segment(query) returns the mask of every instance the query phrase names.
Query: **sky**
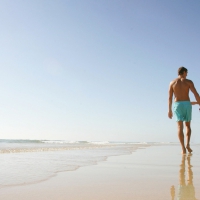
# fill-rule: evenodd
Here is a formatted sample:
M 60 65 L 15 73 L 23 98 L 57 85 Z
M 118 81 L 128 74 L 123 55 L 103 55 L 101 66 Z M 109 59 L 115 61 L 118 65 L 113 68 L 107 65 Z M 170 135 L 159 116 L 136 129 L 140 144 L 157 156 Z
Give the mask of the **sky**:
M 200 92 L 199 56 L 200 48 L 200 1 L 176 0 L 103 0 L 99 1 L 91 0 L 0 0 L 0 132 L 0 139 L 50 139 L 96 141 L 159 142 L 178 142 L 176 123 L 174 118 L 170 120 L 167 115 L 168 111 L 168 89 L 170 81 L 177 77 L 177 71 L 180 66 L 188 68 L 188 78 L 194 82 L 196 89 Z M 199 106 L 193 106 L 192 135 L 191 142 L 200 143 Z M 190 94 L 191 100 L 195 100 L 194 95 Z

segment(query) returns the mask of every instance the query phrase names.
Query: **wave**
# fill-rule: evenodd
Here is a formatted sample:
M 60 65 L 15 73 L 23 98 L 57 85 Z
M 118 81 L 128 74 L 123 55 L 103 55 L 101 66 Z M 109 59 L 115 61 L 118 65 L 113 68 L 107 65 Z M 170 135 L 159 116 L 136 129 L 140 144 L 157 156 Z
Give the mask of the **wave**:
M 94 141 L 90 143 L 95 144 L 100 144 L 101 145 L 106 144 L 110 144 L 110 142 L 108 141 Z
M 0 143 L 42 143 L 42 141 L 40 140 L 36 140 L 22 139 L 0 139 Z
M 44 143 L 49 144 L 83 144 L 89 145 L 90 144 L 99 145 L 118 144 L 147 144 L 151 145 L 166 144 L 179 144 L 176 142 L 138 142 L 131 142 L 113 141 L 87 141 L 65 140 L 41 140 L 23 139 L 0 139 L 0 143 L 10 143 L 27 144 L 25 143 L 34 144 L 40 144 Z
M 56 144 L 102 144 L 100 145 L 106 144 L 110 144 L 110 142 L 108 141 L 77 141 L 61 140 L 38 140 L 22 139 L 0 139 L 0 143 L 39 143 Z
M 43 143 L 59 144 L 102 144 L 100 145 L 105 144 L 110 144 L 110 142 L 108 141 L 73 141 L 59 140 L 42 140 Z

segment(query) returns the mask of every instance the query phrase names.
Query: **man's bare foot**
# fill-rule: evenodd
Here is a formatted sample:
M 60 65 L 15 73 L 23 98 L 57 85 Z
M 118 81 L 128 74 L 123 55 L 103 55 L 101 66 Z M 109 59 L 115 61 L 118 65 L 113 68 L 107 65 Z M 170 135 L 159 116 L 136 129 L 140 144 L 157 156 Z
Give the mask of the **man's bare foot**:
M 190 147 L 191 146 L 186 146 L 187 151 L 190 153 L 193 151 Z
M 186 150 L 185 147 L 182 151 L 182 154 L 185 155 L 186 154 Z

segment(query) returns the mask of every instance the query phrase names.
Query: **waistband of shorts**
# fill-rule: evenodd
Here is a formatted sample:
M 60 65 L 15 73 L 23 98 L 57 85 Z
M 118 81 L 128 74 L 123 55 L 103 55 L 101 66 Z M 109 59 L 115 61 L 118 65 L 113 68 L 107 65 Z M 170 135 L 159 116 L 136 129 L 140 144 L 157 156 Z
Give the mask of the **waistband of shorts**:
M 191 106 L 191 102 L 189 101 L 176 101 L 178 102 L 174 102 L 174 104 L 190 104 Z

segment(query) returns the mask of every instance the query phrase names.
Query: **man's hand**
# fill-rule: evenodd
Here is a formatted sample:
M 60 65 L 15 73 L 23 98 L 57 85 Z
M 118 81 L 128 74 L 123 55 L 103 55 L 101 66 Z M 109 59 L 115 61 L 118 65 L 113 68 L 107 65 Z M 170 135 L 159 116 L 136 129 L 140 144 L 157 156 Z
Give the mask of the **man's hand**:
M 171 120 L 173 116 L 173 115 L 172 111 L 170 111 L 168 112 L 168 116 Z

